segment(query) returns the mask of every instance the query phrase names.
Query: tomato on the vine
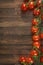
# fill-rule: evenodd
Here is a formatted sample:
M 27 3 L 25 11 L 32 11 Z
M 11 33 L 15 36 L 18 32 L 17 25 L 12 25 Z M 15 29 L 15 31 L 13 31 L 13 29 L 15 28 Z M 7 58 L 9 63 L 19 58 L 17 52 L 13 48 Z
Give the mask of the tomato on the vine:
M 43 63 L 43 56 L 40 57 L 40 62 Z
M 35 18 L 33 19 L 32 20 L 32 24 L 34 25 L 38 25 L 39 24 L 39 20 Z
M 30 53 L 30 55 L 34 56 L 38 56 L 38 51 L 34 50 L 31 50 Z
M 40 42 L 38 40 L 37 42 L 33 42 L 33 46 L 39 49 L 40 47 Z
M 33 37 L 33 41 L 39 41 L 40 37 L 39 35 L 33 35 L 32 39 Z
M 37 27 L 32 26 L 32 32 L 34 33 L 38 32 L 39 28 Z
M 31 64 L 29 63 L 34 63 L 34 61 L 32 57 L 28 57 L 27 60 L 28 63 Z
M 41 39 L 43 39 L 43 33 L 40 34 Z
M 43 48 L 42 46 L 41 51 L 43 54 Z
M 21 10 L 23 11 L 27 11 L 28 8 L 24 2 L 21 6 Z
M 42 13 L 41 18 L 43 21 L 43 15 Z
M 29 2 L 29 9 L 33 9 L 35 6 L 33 1 Z
M 24 2 L 28 2 L 30 0 L 24 0 Z
M 36 16 L 40 15 L 40 9 L 34 9 L 33 14 Z
M 19 61 L 22 62 L 26 62 L 26 57 L 20 57 Z
M 37 6 L 40 7 L 42 0 L 38 0 L 37 2 Z

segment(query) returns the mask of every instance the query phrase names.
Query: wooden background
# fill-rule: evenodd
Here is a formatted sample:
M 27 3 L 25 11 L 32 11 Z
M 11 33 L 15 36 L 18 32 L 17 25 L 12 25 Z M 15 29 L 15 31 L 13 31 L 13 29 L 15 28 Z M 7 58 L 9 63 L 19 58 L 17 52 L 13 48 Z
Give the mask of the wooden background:
M 29 52 L 32 48 L 32 39 L 31 36 L 32 38 L 31 29 L 32 24 L 31 21 L 33 17 L 33 16 L 32 12 L 28 10 L 26 13 L 21 12 L 20 8 L 23 1 L 24 0 L 0 0 L 0 65 L 20 65 L 19 60 L 19 56 L 22 56 L 20 55 L 24 56 L 28 56 L 29 54 Z

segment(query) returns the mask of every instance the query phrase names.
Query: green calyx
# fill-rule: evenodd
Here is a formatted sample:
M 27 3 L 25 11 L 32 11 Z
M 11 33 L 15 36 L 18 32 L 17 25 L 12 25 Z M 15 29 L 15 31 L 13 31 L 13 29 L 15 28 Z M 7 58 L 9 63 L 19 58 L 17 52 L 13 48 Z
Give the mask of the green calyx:
M 30 63 L 27 65 L 32 65 L 34 63 Z
M 33 59 L 36 60 L 37 60 L 38 56 L 35 56 L 34 54 Z
M 26 63 L 25 62 L 21 62 L 21 64 L 26 65 Z

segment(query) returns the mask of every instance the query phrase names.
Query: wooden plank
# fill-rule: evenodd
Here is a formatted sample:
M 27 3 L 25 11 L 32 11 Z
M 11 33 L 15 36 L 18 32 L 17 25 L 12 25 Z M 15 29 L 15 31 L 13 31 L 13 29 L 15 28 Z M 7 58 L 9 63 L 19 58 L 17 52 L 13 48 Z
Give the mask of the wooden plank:
M 19 62 L 19 57 L 22 56 L 26 56 L 27 57 L 28 56 L 30 51 L 32 48 L 32 43 L 33 43 L 32 39 L 32 35 L 31 30 L 32 22 L 31 21 L 33 17 L 33 13 L 30 11 L 29 10 L 25 13 L 21 12 L 21 9 L 20 8 L 23 1 L 24 0 L 18 0 L 20 1 L 16 0 L 0 0 L 0 65 L 21 65 Z M 43 40 L 41 40 L 41 44 L 43 47 Z
M 0 27 L 11 27 L 20 26 L 18 27 L 23 26 L 30 26 L 28 25 L 32 23 L 28 23 L 24 22 L 26 23 L 22 22 L 12 22 L 14 23 L 10 22 L 3 22 L 5 23 L 0 23 Z
M 0 0 L 0 8 L 11 8 L 12 7 L 13 8 L 18 5 L 21 5 L 23 1 L 24 0 L 20 1 L 22 0 L 17 1 L 19 0 L 8 0 L 10 1 L 6 0 L 2 0 L 1 2 Z
M 24 49 L 20 50 L 0 50 L 0 54 L 9 54 L 20 55 L 24 54 L 24 55 L 29 53 L 29 50 L 33 49 L 32 48 L 31 46 L 31 48 L 27 50 L 22 50 Z
M 25 26 L 27 27 L 23 26 L 17 26 L 13 27 L 0 27 L 0 34 L 9 35 L 10 33 L 10 35 L 14 34 L 15 36 L 15 34 L 20 35 L 31 35 L 31 30 L 30 26 Z M 18 24 L 17 23 L 17 25 L 18 25 Z
M 26 39 L 22 40 L 24 39 L 15 39 L 11 40 L 7 39 L 8 40 L 2 39 L 0 41 L 0 45 L 17 45 L 15 46 L 22 45 L 26 45 L 30 44 L 28 45 L 32 44 L 32 39 L 30 38 Z
M 28 43 L 28 46 L 23 45 L 21 46 L 22 45 L 18 46 L 13 45 L 11 46 L 6 46 L 4 45 L 0 46 L 0 49 L 5 50 L 26 50 L 31 48 L 31 45 L 30 47 Z
M 32 16 L 33 13 L 31 11 L 27 11 L 27 13 L 21 12 L 21 10 L 18 5 L 18 8 L 17 7 L 16 8 L 0 8 L 0 14 L 1 16 L 0 17 L 15 17 L 16 16 L 16 17 L 20 17 L 24 19 L 27 18 L 27 20 L 29 20 L 29 17 L 31 21 L 31 18 L 34 18 Z M 31 17 L 31 18 L 30 17 Z

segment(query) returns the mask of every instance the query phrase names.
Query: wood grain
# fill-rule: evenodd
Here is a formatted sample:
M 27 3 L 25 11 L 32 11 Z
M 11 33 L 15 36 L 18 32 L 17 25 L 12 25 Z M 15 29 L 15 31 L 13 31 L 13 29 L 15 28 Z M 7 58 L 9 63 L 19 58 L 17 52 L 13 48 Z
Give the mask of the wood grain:
M 19 57 L 22 56 L 28 56 L 30 51 L 32 48 L 32 42 L 33 44 L 32 37 L 31 28 L 32 24 L 31 21 L 33 17 L 33 13 L 30 11 L 29 10 L 25 13 L 21 12 L 21 9 L 20 8 L 23 1 L 24 0 L 18 0 L 20 1 L 16 0 L 0 0 L 0 65 L 20 65 L 19 61 Z M 43 40 L 41 40 L 42 44 L 41 44 L 43 47 Z

